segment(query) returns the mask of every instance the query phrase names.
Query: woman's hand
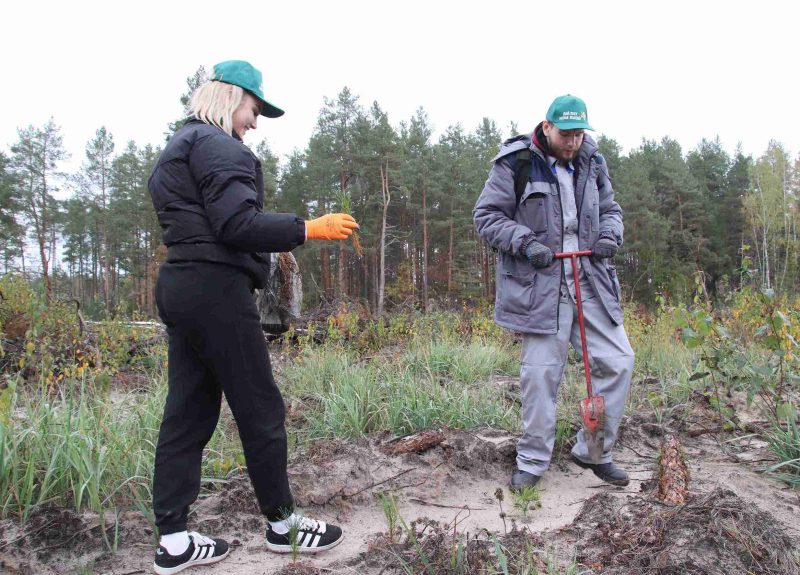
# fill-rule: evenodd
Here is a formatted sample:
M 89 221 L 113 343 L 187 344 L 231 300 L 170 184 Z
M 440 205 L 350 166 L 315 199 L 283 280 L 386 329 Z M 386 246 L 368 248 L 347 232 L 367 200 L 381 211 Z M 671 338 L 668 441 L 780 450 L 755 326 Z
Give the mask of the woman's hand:
M 348 238 L 359 226 L 354 218 L 350 214 L 337 213 L 325 215 L 315 219 L 306 221 L 306 240 L 343 240 Z

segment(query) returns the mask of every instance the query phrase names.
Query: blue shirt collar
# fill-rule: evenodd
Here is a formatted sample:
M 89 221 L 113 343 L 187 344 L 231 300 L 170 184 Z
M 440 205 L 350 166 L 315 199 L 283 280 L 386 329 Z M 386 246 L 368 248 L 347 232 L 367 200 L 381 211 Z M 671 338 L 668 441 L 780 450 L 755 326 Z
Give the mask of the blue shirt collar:
M 555 157 L 548 155 L 547 157 L 552 173 L 555 175 L 557 172 L 556 163 L 557 165 L 558 161 Z M 567 171 L 571 175 L 574 171 L 574 167 L 571 161 L 570 161 L 562 165 Z

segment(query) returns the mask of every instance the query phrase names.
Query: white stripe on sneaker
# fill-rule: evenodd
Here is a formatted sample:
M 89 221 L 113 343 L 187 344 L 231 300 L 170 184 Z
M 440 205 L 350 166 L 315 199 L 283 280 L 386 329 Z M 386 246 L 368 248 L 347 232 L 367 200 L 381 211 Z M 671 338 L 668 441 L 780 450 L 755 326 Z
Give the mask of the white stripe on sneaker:
M 309 547 L 315 547 L 318 545 L 320 538 L 321 540 L 321 535 L 316 535 L 313 539 L 311 545 L 310 543 Z

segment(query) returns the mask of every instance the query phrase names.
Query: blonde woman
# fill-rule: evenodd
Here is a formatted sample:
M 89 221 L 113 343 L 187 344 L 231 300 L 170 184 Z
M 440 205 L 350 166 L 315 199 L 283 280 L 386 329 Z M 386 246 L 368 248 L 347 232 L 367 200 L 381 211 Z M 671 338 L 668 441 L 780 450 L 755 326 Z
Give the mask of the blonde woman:
M 228 61 L 215 65 L 212 79 L 198 88 L 190 100 L 190 119 L 170 138 L 149 180 L 149 189 L 169 253 L 160 270 L 155 294 L 160 316 L 167 327 L 169 388 L 156 450 L 153 489 L 154 516 L 161 536 L 153 568 L 158 575 L 171 575 L 191 566 L 221 561 L 230 551 L 226 541 L 187 531 L 188 507 L 199 495 L 202 452 L 217 426 L 223 392 L 237 422 L 249 474 L 261 510 L 267 519 L 266 544 L 271 551 L 290 552 L 289 529 L 296 526 L 300 551 L 313 553 L 332 548 L 342 540 L 341 528 L 295 514 L 287 474 L 287 443 L 284 402 L 275 383 L 252 291 L 265 285 L 270 260 L 260 253 L 289 251 L 309 240 L 342 240 L 348 238 L 359 225 L 347 214 L 328 214 L 308 222 L 292 214 L 263 213 L 263 177 L 259 160 L 241 140 L 248 130 L 255 129 L 260 115 L 275 119 L 285 113 L 264 98 L 261 72 L 245 61 Z

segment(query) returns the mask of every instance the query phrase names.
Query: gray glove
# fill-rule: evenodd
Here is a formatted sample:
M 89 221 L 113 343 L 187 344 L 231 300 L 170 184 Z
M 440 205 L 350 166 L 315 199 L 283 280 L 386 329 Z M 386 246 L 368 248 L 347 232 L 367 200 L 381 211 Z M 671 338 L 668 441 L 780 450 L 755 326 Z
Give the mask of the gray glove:
M 617 242 L 613 239 L 606 237 L 600 237 L 594 245 L 592 249 L 593 254 L 592 254 L 595 259 L 613 258 L 618 250 Z
M 552 262 L 554 258 L 554 254 L 550 248 L 534 240 L 529 242 L 525 249 L 525 254 L 535 268 L 543 268 L 549 266 Z

